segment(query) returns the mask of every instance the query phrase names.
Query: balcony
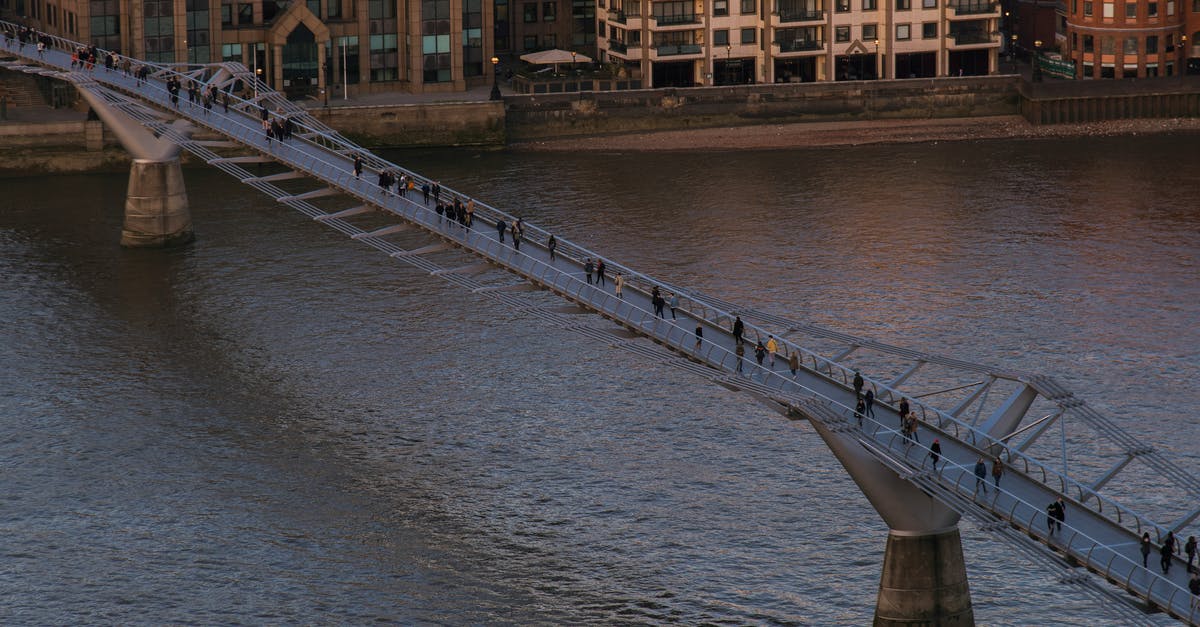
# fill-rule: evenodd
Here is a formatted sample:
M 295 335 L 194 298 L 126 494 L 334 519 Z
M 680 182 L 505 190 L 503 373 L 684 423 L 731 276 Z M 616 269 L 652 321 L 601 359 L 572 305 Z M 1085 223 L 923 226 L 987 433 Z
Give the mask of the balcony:
M 626 16 L 624 12 L 625 11 L 617 10 L 615 11 L 608 11 L 606 19 L 608 21 L 622 24 L 626 24 Z
M 665 27 L 693 25 L 701 23 L 703 15 L 702 13 L 695 13 L 691 14 L 669 15 L 656 15 L 652 18 L 658 27 Z
M 779 23 L 810 22 L 819 21 L 823 22 L 825 19 L 825 11 L 793 10 L 781 10 L 776 13 Z
M 608 39 L 608 51 L 614 52 L 622 54 L 626 54 L 628 49 L 627 44 L 618 40 L 614 39 Z
M 998 37 L 988 32 L 982 31 L 963 31 L 946 35 L 952 41 L 950 47 L 985 47 L 991 45 L 999 46 L 999 41 Z
M 668 44 L 656 46 L 654 50 L 658 57 L 669 57 L 691 55 L 701 55 L 703 51 L 701 44 Z
M 786 53 L 824 51 L 825 42 L 818 40 L 793 40 L 791 41 L 778 41 L 774 43 L 779 47 L 779 53 Z
M 1000 17 L 1000 7 L 999 3 L 991 2 L 981 2 L 977 0 L 960 0 L 958 1 L 952 1 L 948 6 L 949 11 L 947 16 L 949 20 L 962 19 L 978 19 L 982 17 Z

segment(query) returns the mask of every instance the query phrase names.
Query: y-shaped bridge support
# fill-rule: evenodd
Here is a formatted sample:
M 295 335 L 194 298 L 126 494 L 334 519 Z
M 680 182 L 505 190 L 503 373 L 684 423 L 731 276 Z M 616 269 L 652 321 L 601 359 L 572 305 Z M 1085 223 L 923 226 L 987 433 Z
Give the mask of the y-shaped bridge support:
M 134 158 L 131 168 L 127 194 L 121 244 L 127 247 L 166 247 L 189 243 L 194 237 L 186 193 L 179 158 L 180 147 L 165 139 L 154 136 L 139 124 L 111 106 L 100 96 L 81 86 L 78 91 Z
M 877 627 L 922 626 L 965 626 L 974 624 L 973 611 L 957 523 L 960 515 L 898 476 L 895 470 L 885 465 L 849 432 L 834 432 L 819 420 L 810 420 L 813 426 L 890 528 L 884 558 L 874 623 Z

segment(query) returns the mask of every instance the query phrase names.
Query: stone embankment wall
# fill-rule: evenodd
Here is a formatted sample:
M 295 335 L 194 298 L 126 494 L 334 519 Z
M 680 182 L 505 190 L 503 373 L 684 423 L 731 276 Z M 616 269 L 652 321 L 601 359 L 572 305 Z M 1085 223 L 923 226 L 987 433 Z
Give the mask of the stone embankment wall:
M 948 79 L 734 86 L 690 89 L 664 89 L 505 97 L 507 140 L 524 141 L 572 136 L 793 122 L 992 116 L 1019 114 L 1018 76 L 997 76 Z
M 317 118 L 359 144 L 370 147 L 460 146 L 465 145 L 503 145 L 505 141 L 505 112 L 502 102 L 485 101 L 481 102 L 451 102 L 441 103 L 320 108 L 309 111 Z

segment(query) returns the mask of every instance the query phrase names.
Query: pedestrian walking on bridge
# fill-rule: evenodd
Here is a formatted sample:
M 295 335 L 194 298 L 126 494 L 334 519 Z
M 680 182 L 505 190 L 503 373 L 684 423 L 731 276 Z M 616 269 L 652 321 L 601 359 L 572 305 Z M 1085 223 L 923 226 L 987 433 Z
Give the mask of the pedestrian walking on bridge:
M 601 286 L 606 286 L 606 277 L 605 275 L 606 265 L 603 259 L 597 259 L 596 266 L 597 284 Z
M 776 355 L 778 351 L 778 344 L 773 335 L 769 335 L 766 347 L 769 357 L 769 366 L 772 370 L 774 368 Z
M 865 414 L 873 418 L 875 418 L 873 407 L 875 397 L 872 389 L 868 389 L 864 395 L 865 409 Z
M 498 233 L 498 239 L 502 244 L 505 240 L 504 236 L 508 225 L 503 219 L 498 219 L 496 224 L 496 228 Z
M 676 321 L 676 310 L 680 304 L 680 300 L 678 294 L 672 293 L 671 294 L 669 305 L 672 315 L 672 319 Z
M 735 348 L 735 352 L 737 360 L 737 367 L 736 369 L 738 373 L 743 373 L 744 371 L 743 365 L 745 352 L 745 348 L 743 344 L 736 344 Z
M 615 295 L 619 298 L 623 299 L 623 288 L 625 280 L 622 274 L 618 271 L 614 279 L 614 289 Z
M 1194 572 L 1193 562 L 1197 554 L 1197 542 L 1195 536 L 1190 536 L 1184 546 L 1184 551 L 1187 557 L 1187 572 Z
M 932 460 L 933 470 L 937 471 L 937 465 L 940 460 L 941 453 L 942 451 L 939 439 L 936 437 L 931 445 L 929 456 Z
M 1164 539 L 1160 551 L 1160 565 L 1164 575 L 1168 575 L 1173 556 L 1177 551 L 1177 543 L 1173 531 L 1168 531 L 1167 535 Z
M 556 257 L 557 240 L 555 236 L 551 233 L 547 242 L 547 246 L 549 253 L 549 257 L 551 261 L 554 261 Z
M 793 350 L 789 358 L 789 368 L 794 378 L 796 378 L 799 367 L 799 357 L 797 351 Z
M 743 344 L 744 324 L 739 316 L 735 316 L 735 320 L 732 327 L 732 333 L 737 344 Z
M 590 285 L 593 283 L 593 279 L 594 265 L 590 257 L 585 259 L 584 269 L 586 277 L 587 284 Z
M 1142 557 L 1143 567 L 1148 568 L 1148 557 L 1151 551 L 1151 539 L 1148 532 L 1144 532 L 1140 544 L 1140 550 Z
M 1004 473 L 1005 469 L 999 456 L 994 457 L 991 473 L 995 486 L 998 492 L 1000 480 Z
M 856 398 L 857 399 L 862 397 L 862 391 L 864 383 L 863 378 L 858 370 L 855 370 L 855 375 L 853 381 L 854 390 Z
M 974 494 L 977 496 L 981 488 L 985 496 L 989 492 L 986 483 L 987 470 L 983 457 L 979 457 L 974 467 L 974 475 L 976 476 Z

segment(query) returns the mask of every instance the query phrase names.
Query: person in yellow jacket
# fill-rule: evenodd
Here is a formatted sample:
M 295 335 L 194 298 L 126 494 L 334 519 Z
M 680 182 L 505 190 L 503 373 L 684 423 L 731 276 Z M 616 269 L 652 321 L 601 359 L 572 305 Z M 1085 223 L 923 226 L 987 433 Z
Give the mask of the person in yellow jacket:
M 619 298 L 623 298 L 622 292 L 625 281 L 623 275 L 619 272 L 617 272 L 614 278 L 614 287 L 615 295 Z
M 769 335 L 766 346 L 769 358 L 769 367 L 773 369 L 775 362 L 776 354 L 778 351 L 778 344 L 773 335 Z

